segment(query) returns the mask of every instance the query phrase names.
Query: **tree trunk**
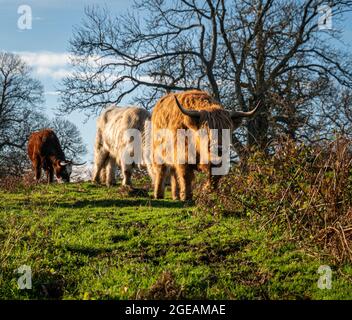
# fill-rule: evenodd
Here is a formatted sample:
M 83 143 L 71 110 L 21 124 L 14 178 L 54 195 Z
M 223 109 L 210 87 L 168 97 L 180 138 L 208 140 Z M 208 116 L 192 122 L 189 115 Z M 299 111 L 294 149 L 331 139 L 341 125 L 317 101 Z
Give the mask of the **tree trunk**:
M 248 147 L 255 147 L 262 151 L 266 153 L 268 145 L 268 130 L 269 126 L 268 117 L 268 108 L 262 103 L 260 113 L 253 119 L 248 121 L 247 130 L 248 134 L 247 141 Z
M 256 67 L 256 86 L 250 106 L 254 106 L 258 104 L 258 101 L 261 104 L 259 113 L 254 119 L 250 120 L 247 127 L 248 129 L 248 146 L 251 147 L 255 146 L 261 151 L 266 152 L 268 141 L 268 130 L 269 126 L 268 119 L 268 114 L 269 110 L 266 103 L 266 95 L 265 70 L 265 46 L 263 26 L 263 22 L 260 18 L 256 25 Z M 257 9 L 258 11 L 258 16 L 260 16 L 263 10 L 262 1 L 259 1 Z

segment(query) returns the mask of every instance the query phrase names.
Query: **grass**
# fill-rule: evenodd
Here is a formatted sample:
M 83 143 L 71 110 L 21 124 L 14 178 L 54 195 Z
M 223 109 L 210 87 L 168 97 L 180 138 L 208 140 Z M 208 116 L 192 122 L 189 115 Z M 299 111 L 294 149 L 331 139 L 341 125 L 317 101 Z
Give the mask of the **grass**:
M 98 187 L 88 183 L 31 187 L 13 192 L 0 192 L 0 299 L 167 299 L 352 299 L 352 265 L 334 266 L 328 257 L 308 252 L 296 242 L 284 239 L 278 230 L 260 230 L 245 216 L 217 216 L 202 212 L 194 206 L 172 201 L 169 196 L 164 200 L 152 200 L 148 198 L 127 198 L 118 193 L 116 188 Z M 32 270 L 32 290 L 19 290 L 17 282 L 19 275 L 14 271 L 22 265 L 29 265 Z M 333 271 L 331 290 L 320 290 L 317 284 L 320 276 L 317 271 L 320 265 L 330 265 Z

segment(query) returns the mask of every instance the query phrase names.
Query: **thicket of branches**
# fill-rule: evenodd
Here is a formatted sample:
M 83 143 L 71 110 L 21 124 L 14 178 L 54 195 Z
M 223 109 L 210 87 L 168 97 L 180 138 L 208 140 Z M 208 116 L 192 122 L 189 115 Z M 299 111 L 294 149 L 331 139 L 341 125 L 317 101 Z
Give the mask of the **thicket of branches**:
M 97 112 L 110 103 L 120 103 L 124 98 L 133 97 L 133 101 L 150 109 L 158 98 L 167 92 L 197 88 L 207 90 L 227 108 L 247 110 L 261 100 L 262 106 L 260 115 L 246 125 L 246 129 L 234 136 L 236 151 L 242 155 L 246 141 L 249 146 L 255 145 L 265 151 L 272 141 L 285 134 L 296 140 L 314 141 L 330 138 L 335 129 L 341 128 L 350 115 L 349 111 L 352 82 L 351 56 L 335 46 L 340 36 L 339 25 L 345 12 L 351 10 L 352 1 L 336 1 L 308 0 L 303 1 L 263 0 L 250 1 L 240 0 L 137 0 L 131 13 L 119 16 L 112 14 L 108 8 L 92 7 L 86 9 L 84 22 L 74 30 L 71 47 L 74 56 L 72 63 L 75 72 L 63 82 L 61 111 L 83 110 L 87 112 Z M 332 12 L 333 29 L 321 31 L 319 26 L 321 5 L 330 5 Z

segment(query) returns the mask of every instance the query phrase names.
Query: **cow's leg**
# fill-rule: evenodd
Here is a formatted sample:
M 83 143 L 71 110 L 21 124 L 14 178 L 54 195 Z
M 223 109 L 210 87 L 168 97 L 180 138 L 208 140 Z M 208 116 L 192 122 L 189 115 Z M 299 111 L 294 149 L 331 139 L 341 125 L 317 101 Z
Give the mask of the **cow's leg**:
M 107 162 L 109 156 L 109 152 L 103 148 L 103 141 L 102 134 L 101 130 L 98 128 L 96 135 L 96 139 L 94 149 L 94 164 L 92 182 L 94 183 L 105 184 L 106 182 L 106 160 Z
M 132 169 L 133 169 L 132 165 L 121 164 L 121 169 L 123 178 L 122 185 L 127 186 L 132 186 L 132 179 L 131 181 L 132 173 Z
M 49 169 L 46 169 L 45 172 L 47 178 L 47 182 L 49 185 L 50 181 L 50 179 L 49 175 L 50 177 Z
M 162 199 L 164 198 L 165 188 L 165 177 L 166 169 L 165 165 L 156 165 L 153 167 L 154 171 L 154 195 L 155 199 Z
M 102 167 L 104 168 L 101 168 L 100 173 L 98 179 L 98 181 L 95 181 L 101 184 L 106 184 L 107 178 L 107 174 L 106 167 Z
M 101 179 L 99 179 L 105 175 L 103 173 L 101 176 L 102 171 L 106 170 L 107 161 L 109 161 L 109 152 L 106 151 L 102 149 L 98 149 L 100 150 L 95 150 L 95 155 L 94 170 L 93 177 L 92 181 L 98 183 L 103 183 L 106 181 L 101 181 Z
M 172 169 L 171 172 L 171 186 L 172 196 L 173 200 L 180 200 L 180 193 L 178 181 L 176 173 L 174 169 Z
M 105 173 L 105 181 L 104 181 L 108 187 L 110 187 L 116 184 L 116 176 L 115 178 L 116 170 L 116 164 L 115 159 L 110 156 L 111 157 L 107 160 L 106 169 L 104 169 Z
M 54 171 L 52 167 L 50 166 L 46 169 L 47 181 L 48 184 L 53 183 L 54 179 Z
M 35 161 L 33 165 L 34 171 L 35 171 L 35 175 L 36 183 L 38 183 L 41 177 L 41 166 L 39 161 Z
M 183 201 L 192 200 L 192 183 L 194 175 L 193 169 L 191 168 L 187 165 L 178 165 L 176 169 L 177 176 L 180 190 L 180 199 Z

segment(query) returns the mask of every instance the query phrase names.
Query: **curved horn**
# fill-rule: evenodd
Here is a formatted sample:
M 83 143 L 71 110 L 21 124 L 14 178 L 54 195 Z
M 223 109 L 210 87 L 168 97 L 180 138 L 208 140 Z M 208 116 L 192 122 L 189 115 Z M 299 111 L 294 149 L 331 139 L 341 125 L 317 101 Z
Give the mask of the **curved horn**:
M 248 112 L 236 111 L 231 111 L 230 114 L 231 118 L 236 118 L 251 117 L 256 113 L 259 108 L 261 104 L 261 101 L 259 101 L 256 107 L 252 110 Z
M 195 110 L 188 110 L 183 107 L 179 101 L 176 96 L 174 96 L 176 103 L 180 111 L 184 114 L 192 118 L 199 119 L 200 117 L 200 112 Z
M 74 163 L 73 161 L 69 162 L 74 166 L 82 166 L 86 164 L 88 162 L 80 163 Z

